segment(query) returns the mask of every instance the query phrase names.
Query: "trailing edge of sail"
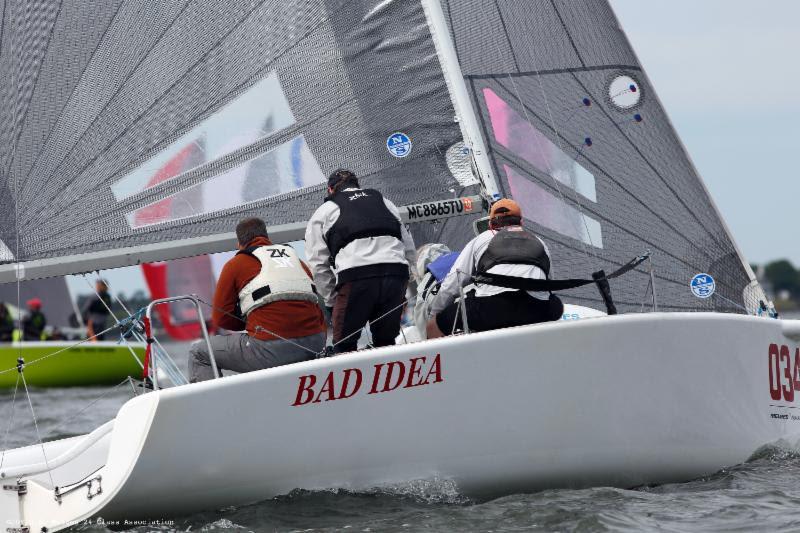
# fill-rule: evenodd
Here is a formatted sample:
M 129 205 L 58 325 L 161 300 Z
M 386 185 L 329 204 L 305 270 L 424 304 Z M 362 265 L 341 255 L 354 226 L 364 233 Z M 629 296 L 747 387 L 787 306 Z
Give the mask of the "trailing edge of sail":
M 50 275 L 72 273 L 69 258 L 88 252 L 113 254 L 119 249 L 228 233 L 244 216 L 261 216 L 270 226 L 306 220 L 323 199 L 325 176 L 338 167 L 352 168 L 366 186 L 376 187 L 398 202 L 411 203 L 447 197 L 458 182 L 451 171 L 454 148 L 463 140 L 420 2 L 373 0 L 233 0 L 228 2 L 157 0 L 94 3 L 42 0 L 24 3 L 6 2 L 0 41 L 0 257 L 0 263 L 51 261 Z
M 611 270 L 643 252 L 652 251 L 655 268 L 657 299 L 660 310 L 711 310 L 733 312 L 754 311 L 763 294 L 743 260 L 670 123 L 609 5 L 603 0 L 441 0 L 466 85 L 472 97 L 500 189 L 520 203 L 528 224 L 546 239 L 553 254 L 556 277 L 584 276 L 601 268 Z M 616 303 L 622 310 L 636 311 L 649 304 L 647 272 L 635 272 L 612 284 Z M 690 280 L 699 272 L 713 275 L 717 290 L 711 298 L 697 298 L 690 289 Z M 573 302 L 603 305 L 592 286 L 566 293 Z M 443 234 L 446 240 L 456 229 L 451 227 Z

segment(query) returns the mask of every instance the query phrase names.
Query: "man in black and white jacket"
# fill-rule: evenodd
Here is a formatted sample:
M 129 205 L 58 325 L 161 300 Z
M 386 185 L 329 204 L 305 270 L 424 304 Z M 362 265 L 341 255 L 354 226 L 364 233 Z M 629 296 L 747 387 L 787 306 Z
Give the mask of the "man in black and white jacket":
M 470 331 L 484 331 L 547 321 L 558 320 L 563 313 L 563 304 L 559 298 L 546 292 L 527 291 L 522 288 L 525 280 L 546 280 L 552 276 L 550 253 L 544 241 L 523 227 L 521 207 L 512 199 L 502 199 L 492 205 L 490 213 L 490 228 L 467 243 L 445 279 L 430 307 L 430 312 L 433 316 L 428 323 L 427 338 L 434 338 L 447 335 L 454 331 L 463 331 L 460 303 L 456 301 L 464 287 L 473 284 L 475 275 L 481 275 L 486 281 L 474 284 L 474 289 L 469 291 L 463 303 Z M 492 278 L 521 283 L 519 287 L 491 284 Z
M 392 345 L 399 332 L 409 274 L 409 266 L 415 263 L 415 247 L 412 237 L 401 222 L 397 207 L 374 189 L 361 189 L 355 174 L 346 170 L 338 170 L 329 177 L 328 184 L 329 195 L 309 220 L 305 235 L 307 259 L 318 291 L 332 315 L 334 351 L 340 353 L 356 350 L 361 328 L 369 321 L 374 347 Z

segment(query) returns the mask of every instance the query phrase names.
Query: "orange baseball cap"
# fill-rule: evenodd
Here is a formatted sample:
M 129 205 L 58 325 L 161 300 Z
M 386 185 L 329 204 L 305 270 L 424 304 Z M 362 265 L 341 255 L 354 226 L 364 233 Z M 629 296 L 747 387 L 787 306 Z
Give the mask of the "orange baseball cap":
M 511 216 L 522 217 L 521 209 L 518 203 L 510 199 L 505 198 L 496 202 L 491 206 L 490 213 L 490 218 L 494 218 L 497 216 Z

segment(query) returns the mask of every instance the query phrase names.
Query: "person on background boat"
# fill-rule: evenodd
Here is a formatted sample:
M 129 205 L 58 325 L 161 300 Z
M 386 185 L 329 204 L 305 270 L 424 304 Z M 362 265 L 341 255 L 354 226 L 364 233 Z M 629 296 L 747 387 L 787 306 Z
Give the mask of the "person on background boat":
M 502 276 L 506 282 L 510 278 L 541 280 L 548 279 L 551 274 L 551 262 L 549 252 L 544 242 L 522 226 L 522 213 L 518 204 L 509 198 L 494 203 L 490 211 L 489 229 L 471 240 L 462 251 L 442 285 L 431 307 L 431 312 L 434 317 L 429 320 L 427 330 L 428 338 L 440 337 L 455 331 L 463 330 L 460 302 L 456 302 L 462 288 L 473 282 L 473 275 L 483 275 L 489 278 L 493 275 Z M 464 302 L 467 318 L 467 324 L 470 331 L 483 331 L 560 319 L 563 312 L 563 305 L 558 297 L 546 293 L 534 292 L 485 283 L 475 283 L 475 289 L 468 293 Z
M 287 245 L 275 245 L 269 240 L 265 222 L 258 218 L 248 218 L 241 221 L 236 228 L 239 252 L 225 264 L 218 279 L 213 302 L 212 320 L 217 327 L 236 332 L 225 335 L 211 336 L 211 343 L 217 367 L 220 372 L 225 369 L 237 372 L 248 372 L 313 359 L 324 350 L 327 330 L 310 271 L 300 260 L 293 248 Z M 190 349 L 189 371 L 191 383 L 214 378 L 206 343 L 203 339 L 194 342 Z
M 0 342 L 9 342 L 13 340 L 14 327 L 14 321 L 8 308 L 4 302 L 0 302 Z
M 42 301 L 38 298 L 32 298 L 26 302 L 27 312 L 22 322 L 23 340 L 39 341 L 43 339 L 43 335 L 47 322 L 46 318 L 42 311 Z
M 306 229 L 305 238 L 308 258 L 318 290 L 332 316 L 334 353 L 356 351 L 361 329 L 369 322 L 374 347 L 393 345 L 400 328 L 409 276 L 409 266 L 415 262 L 415 248 L 412 237 L 401 222 L 397 207 L 374 189 L 362 189 L 354 172 L 340 169 L 329 176 L 328 183 L 328 197 L 312 216 Z
M 107 283 L 101 279 L 97 279 L 95 286 L 95 290 L 96 294 L 88 299 L 85 303 L 82 312 L 87 328 L 87 332 L 88 338 L 98 341 L 104 340 L 108 319 L 111 314 L 111 308 L 112 302 Z

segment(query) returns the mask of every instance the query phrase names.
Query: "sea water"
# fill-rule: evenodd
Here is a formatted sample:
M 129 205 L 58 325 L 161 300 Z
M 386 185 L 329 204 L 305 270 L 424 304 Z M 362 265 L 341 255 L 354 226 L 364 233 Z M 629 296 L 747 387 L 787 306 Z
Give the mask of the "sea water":
M 488 501 L 473 500 L 460 493 L 456 484 L 446 479 L 429 479 L 357 492 L 338 490 L 310 492 L 300 490 L 253 505 L 221 509 L 122 528 L 141 533 L 153 531 L 227 531 L 234 530 L 260 532 L 287 531 L 443 531 L 483 531 L 487 532 L 546 531 L 800 531 L 800 453 L 787 449 L 767 448 L 756 452 L 748 462 L 725 469 L 710 476 L 681 483 L 625 490 L 607 487 L 578 490 L 551 490 L 528 494 L 515 494 Z M 117 388 L 31 389 L 31 398 L 40 432 L 45 440 L 86 433 L 113 417 L 121 404 L 133 395 L 129 386 L 123 385 Z M 24 394 L 17 397 L 13 425 L 9 426 L 12 392 L 0 392 L 0 436 L 3 447 L 12 448 L 37 442 L 36 432 Z M 105 524 L 86 523 L 74 528 L 80 531 L 111 532 Z M 186 364 L 186 345 L 169 346 L 183 369 Z

